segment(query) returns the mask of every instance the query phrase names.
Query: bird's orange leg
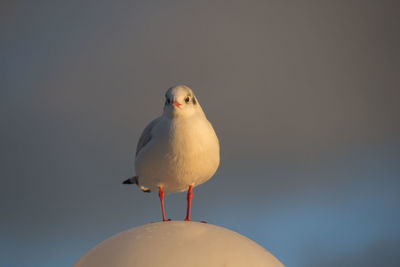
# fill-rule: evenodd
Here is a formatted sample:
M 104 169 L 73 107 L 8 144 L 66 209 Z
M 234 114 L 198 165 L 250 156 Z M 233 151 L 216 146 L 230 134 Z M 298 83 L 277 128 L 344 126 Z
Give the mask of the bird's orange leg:
M 164 193 L 162 189 L 162 186 L 159 186 L 159 196 L 161 203 L 162 211 L 163 221 L 166 221 L 165 213 L 164 202 Z
M 185 220 L 186 221 L 190 221 L 191 202 L 191 201 L 193 197 L 193 185 L 190 185 L 188 190 L 187 197 L 187 214 Z

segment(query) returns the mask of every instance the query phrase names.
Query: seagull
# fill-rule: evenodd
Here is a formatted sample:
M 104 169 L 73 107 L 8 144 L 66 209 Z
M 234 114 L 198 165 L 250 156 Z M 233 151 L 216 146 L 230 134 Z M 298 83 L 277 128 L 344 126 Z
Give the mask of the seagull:
M 207 119 L 196 96 L 190 88 L 184 85 L 178 85 L 168 89 L 165 95 L 165 102 L 162 115 L 149 123 L 141 135 L 137 144 L 135 162 L 136 175 L 124 181 L 123 184 L 136 184 L 144 192 L 158 191 L 161 204 L 163 221 L 166 221 L 164 202 L 164 194 L 187 191 L 187 209 L 185 221 L 190 221 L 191 203 L 193 196 L 193 188 L 209 180 L 215 173 L 218 168 L 220 160 L 219 142 L 216 134 L 211 124 Z

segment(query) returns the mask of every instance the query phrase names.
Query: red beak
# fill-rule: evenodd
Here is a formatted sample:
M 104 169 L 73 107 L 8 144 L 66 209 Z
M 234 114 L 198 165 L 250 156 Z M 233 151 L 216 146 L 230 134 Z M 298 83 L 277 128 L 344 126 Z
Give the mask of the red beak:
M 175 100 L 174 99 L 173 104 L 175 107 L 179 107 L 181 104 Z

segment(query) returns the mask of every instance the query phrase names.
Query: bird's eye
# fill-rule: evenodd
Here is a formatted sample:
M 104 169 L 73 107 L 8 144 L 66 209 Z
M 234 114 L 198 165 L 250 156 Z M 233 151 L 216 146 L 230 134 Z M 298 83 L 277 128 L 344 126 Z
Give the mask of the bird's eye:
M 189 97 L 186 97 L 185 100 L 186 103 L 189 103 L 190 99 Z

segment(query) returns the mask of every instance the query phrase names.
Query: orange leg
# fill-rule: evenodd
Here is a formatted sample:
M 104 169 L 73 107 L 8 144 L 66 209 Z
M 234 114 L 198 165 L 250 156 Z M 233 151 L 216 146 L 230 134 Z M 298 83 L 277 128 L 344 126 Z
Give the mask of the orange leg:
M 164 202 L 164 193 L 162 189 L 162 186 L 159 186 L 159 196 L 161 203 L 162 211 L 163 221 L 166 221 L 165 213 Z
M 191 201 L 193 197 L 193 185 L 190 185 L 188 190 L 187 197 L 187 214 L 185 220 L 186 221 L 190 221 L 191 202 Z

